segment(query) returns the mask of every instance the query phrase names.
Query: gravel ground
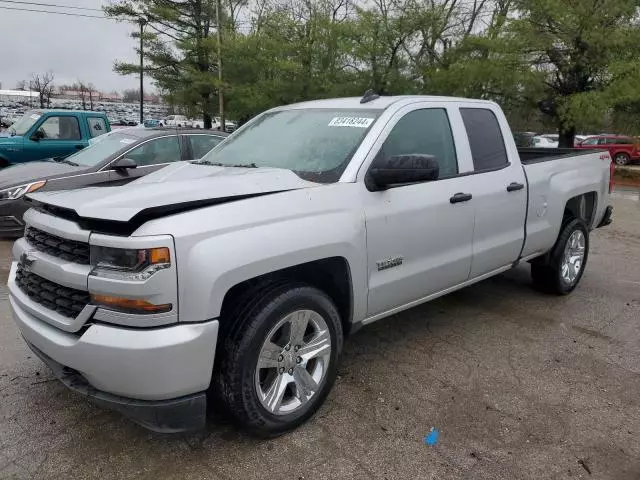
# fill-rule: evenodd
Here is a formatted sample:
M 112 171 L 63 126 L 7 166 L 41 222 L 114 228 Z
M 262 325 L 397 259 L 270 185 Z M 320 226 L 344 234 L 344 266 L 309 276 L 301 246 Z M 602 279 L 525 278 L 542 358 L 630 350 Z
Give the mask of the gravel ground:
M 0 478 L 83 478 L 216 479 L 282 477 L 293 479 L 410 479 L 541 479 L 590 478 L 624 480 L 640 477 L 640 206 L 637 194 L 627 192 L 615 200 L 615 224 L 593 234 L 588 268 L 579 289 L 564 299 L 542 295 L 531 289 L 526 266 L 367 327 L 347 340 L 340 376 L 324 407 L 312 421 L 291 434 L 266 442 L 247 437 L 220 416 L 212 419 L 205 432 L 193 435 L 163 436 L 151 433 L 65 389 L 24 345 L 11 319 L 5 286 L 0 287 Z M 10 242 L 0 243 L 0 275 L 4 285 L 8 271 Z M 426 445 L 422 439 L 434 427 L 441 431 L 437 445 Z

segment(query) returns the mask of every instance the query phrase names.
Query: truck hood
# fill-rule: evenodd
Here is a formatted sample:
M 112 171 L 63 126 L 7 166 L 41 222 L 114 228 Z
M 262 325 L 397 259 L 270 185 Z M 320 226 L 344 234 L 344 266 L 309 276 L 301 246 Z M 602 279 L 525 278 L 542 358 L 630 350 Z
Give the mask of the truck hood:
M 55 206 L 59 215 L 61 209 L 67 217 L 71 211 L 80 218 L 131 224 L 125 230 L 133 231 L 133 229 L 148 220 L 192 209 L 279 192 L 320 186 L 320 184 L 305 181 L 289 170 L 266 168 L 245 168 L 219 167 L 179 162 L 127 185 L 116 187 L 92 187 L 78 190 L 35 193 L 27 196 L 43 204 Z
M 0 189 L 2 189 L 42 180 L 49 180 L 55 178 L 81 173 L 87 168 L 85 167 L 78 167 L 68 164 L 51 161 L 37 161 L 23 164 L 19 164 L 0 170 Z

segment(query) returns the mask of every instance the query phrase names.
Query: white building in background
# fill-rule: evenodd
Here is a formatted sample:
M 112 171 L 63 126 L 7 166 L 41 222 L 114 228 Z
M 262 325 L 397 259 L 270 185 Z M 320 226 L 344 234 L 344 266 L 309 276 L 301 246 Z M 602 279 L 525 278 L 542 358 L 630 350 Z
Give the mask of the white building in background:
M 17 90 L 4 90 L 0 89 L 0 102 L 8 102 L 27 103 L 32 102 L 34 106 L 39 106 L 40 95 L 37 91 Z

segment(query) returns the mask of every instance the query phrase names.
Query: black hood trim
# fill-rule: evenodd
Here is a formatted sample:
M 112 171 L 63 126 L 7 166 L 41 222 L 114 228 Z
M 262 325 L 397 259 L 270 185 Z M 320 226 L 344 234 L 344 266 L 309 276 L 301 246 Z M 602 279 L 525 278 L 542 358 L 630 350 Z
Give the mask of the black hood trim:
M 129 236 L 145 223 L 151 220 L 210 206 L 217 205 L 263 196 L 286 192 L 291 190 L 274 191 L 199 200 L 160 206 L 143 209 L 127 221 L 108 220 L 81 216 L 74 210 L 45 203 L 30 199 L 26 199 L 35 209 L 47 214 L 66 219 L 78 224 L 80 228 L 102 234 L 122 236 Z

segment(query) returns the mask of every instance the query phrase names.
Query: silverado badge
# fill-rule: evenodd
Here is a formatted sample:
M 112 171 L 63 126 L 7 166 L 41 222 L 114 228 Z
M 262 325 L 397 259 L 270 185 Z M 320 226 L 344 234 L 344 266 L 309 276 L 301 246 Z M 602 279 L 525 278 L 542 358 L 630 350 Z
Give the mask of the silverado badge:
M 401 265 L 403 262 L 403 256 L 396 256 L 381 260 L 376 262 L 378 271 L 380 271 L 395 267 Z

